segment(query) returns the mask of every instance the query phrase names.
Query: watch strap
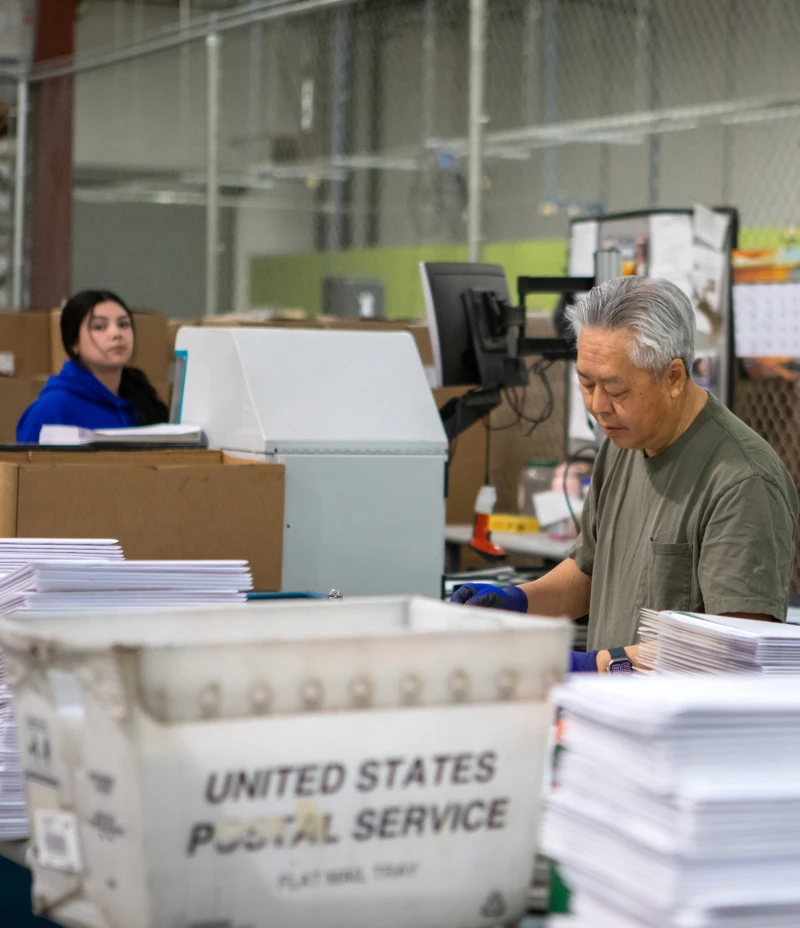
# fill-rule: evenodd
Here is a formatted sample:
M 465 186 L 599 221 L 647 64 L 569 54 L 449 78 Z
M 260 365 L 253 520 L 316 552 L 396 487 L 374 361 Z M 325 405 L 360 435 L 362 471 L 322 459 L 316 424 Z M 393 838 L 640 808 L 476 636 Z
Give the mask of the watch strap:
M 609 648 L 609 652 L 611 660 L 630 660 L 626 652 L 624 647 Z

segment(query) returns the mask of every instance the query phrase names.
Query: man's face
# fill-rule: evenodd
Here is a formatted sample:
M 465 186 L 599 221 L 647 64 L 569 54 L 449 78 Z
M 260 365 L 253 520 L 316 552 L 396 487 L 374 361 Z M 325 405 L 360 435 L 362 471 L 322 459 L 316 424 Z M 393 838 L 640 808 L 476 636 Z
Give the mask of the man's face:
M 624 449 L 660 449 L 659 438 L 669 427 L 674 415 L 675 401 L 684 384 L 677 385 L 671 372 L 675 370 L 674 366 L 656 383 L 650 372 L 634 365 L 630 357 L 631 329 L 611 331 L 590 327 L 582 329 L 578 342 L 577 370 L 586 409 L 596 419 L 611 442 Z

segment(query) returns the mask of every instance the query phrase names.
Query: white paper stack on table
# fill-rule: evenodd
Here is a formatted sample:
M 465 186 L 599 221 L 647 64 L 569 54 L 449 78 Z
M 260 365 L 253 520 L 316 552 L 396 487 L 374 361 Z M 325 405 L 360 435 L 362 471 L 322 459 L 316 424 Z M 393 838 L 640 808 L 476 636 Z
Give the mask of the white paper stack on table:
M 41 560 L 70 565 L 77 559 L 84 563 L 119 563 L 124 561 L 123 551 L 116 539 L 27 538 L 1 538 L 0 543 L 0 578 L 4 578 L 26 568 L 31 564 Z M 8 840 L 26 838 L 28 833 L 22 777 L 17 746 L 16 726 L 11 693 L 6 685 L 2 657 L 0 654 L 0 839 Z
M 124 554 L 117 540 L 109 539 L 23 538 L 1 538 L 0 543 L 0 575 L 11 572 L 32 562 L 43 560 L 124 561 Z
M 147 607 L 241 603 L 246 601 L 246 592 L 253 588 L 252 577 L 247 560 L 144 561 L 127 560 L 113 563 L 53 560 L 32 563 L 0 578 L 0 613 L 12 615 L 30 612 L 68 612 L 133 607 Z
M 554 701 L 566 710 L 565 751 L 545 820 L 543 850 L 557 861 L 572 891 L 577 928 L 798 928 L 800 915 L 800 677 L 739 676 L 651 677 L 574 679 L 554 692 Z
M 159 424 L 157 425 L 93 430 L 75 426 L 53 425 L 43 425 L 40 431 L 39 445 L 84 445 L 96 443 L 109 444 L 128 444 L 167 445 L 174 444 L 198 446 L 205 446 L 206 440 L 202 428 L 196 425 L 180 424 Z
M 689 674 L 706 673 L 725 673 L 800 674 L 800 627 L 796 625 L 736 618 L 675 612 L 655 612 L 644 610 L 638 634 L 643 644 L 640 655 L 654 671 Z
M 22 775 L 17 744 L 16 728 L 11 693 L 6 683 L 2 662 L 0 660 L 0 840 L 16 840 L 28 837 L 28 828 Z

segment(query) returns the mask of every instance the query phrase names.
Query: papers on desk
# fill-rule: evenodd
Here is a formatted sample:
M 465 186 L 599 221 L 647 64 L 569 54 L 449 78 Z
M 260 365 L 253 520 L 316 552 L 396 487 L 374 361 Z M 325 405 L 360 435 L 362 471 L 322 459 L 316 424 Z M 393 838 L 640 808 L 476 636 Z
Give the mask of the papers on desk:
M 204 434 L 200 426 L 175 424 L 161 424 L 150 426 L 93 430 L 74 426 L 54 425 L 43 425 L 40 431 L 39 445 L 84 445 L 97 443 L 130 444 L 177 444 L 202 446 L 206 443 Z
M 575 679 L 555 692 L 554 699 L 566 712 L 566 750 L 545 821 L 544 851 L 557 860 L 574 893 L 576 928 L 651 926 L 660 928 L 786 928 L 800 924 L 800 752 L 800 677 L 778 679 L 762 676 L 706 677 L 648 677 Z
M 77 613 L 135 607 L 145 608 L 154 607 L 244 603 L 253 583 L 248 562 L 243 560 L 198 561 L 126 561 L 117 541 L 97 539 L 1 539 L 0 544 L 0 614 L 22 618 L 28 613 Z M 0 657 L 0 839 L 27 838 L 28 828 L 11 693 L 5 683 L 3 665 Z
M 0 578 L 0 612 L 9 615 L 27 612 L 69 612 L 137 606 L 142 607 L 175 606 L 209 603 L 233 603 L 246 601 L 246 592 L 253 589 L 252 576 L 246 561 L 126 561 L 104 563 L 93 561 L 54 561 L 32 563 Z
M 75 559 L 89 561 L 120 561 L 124 559 L 124 554 L 118 542 L 112 539 L 20 538 L 2 538 L 0 542 L 0 575 L 6 574 L 32 562 L 43 560 L 70 560 Z
M 642 615 L 639 633 L 642 644 L 642 656 L 652 670 L 685 674 L 718 673 L 800 674 L 800 628 L 796 625 L 727 617 L 673 612 L 655 612 L 644 610 Z
M 15 722 L 11 693 L 6 684 L 0 660 L 0 840 L 16 840 L 28 837 L 28 830 L 22 773 L 20 765 Z
M 42 560 L 68 566 L 64 569 L 71 571 L 76 559 L 83 563 L 93 565 L 107 563 L 112 565 L 124 562 L 123 550 L 115 539 L 23 538 L 2 538 L 0 542 L 0 585 L 10 576 L 14 577 L 30 569 L 30 565 Z M 0 840 L 22 839 L 28 837 L 28 829 L 22 775 L 19 758 L 12 695 L 6 684 L 2 655 L 0 655 Z

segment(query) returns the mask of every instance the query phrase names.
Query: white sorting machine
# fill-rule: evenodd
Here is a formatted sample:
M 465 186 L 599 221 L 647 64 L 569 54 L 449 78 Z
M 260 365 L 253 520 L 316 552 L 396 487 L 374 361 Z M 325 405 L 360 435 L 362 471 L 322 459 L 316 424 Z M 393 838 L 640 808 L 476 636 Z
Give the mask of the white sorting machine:
M 446 438 L 414 340 L 408 333 L 335 332 L 257 328 L 181 328 L 175 348 L 184 368 L 181 420 L 203 426 L 211 447 L 286 464 L 286 484 L 282 590 L 327 592 L 335 588 L 347 595 L 418 594 L 439 597 L 443 572 Z

